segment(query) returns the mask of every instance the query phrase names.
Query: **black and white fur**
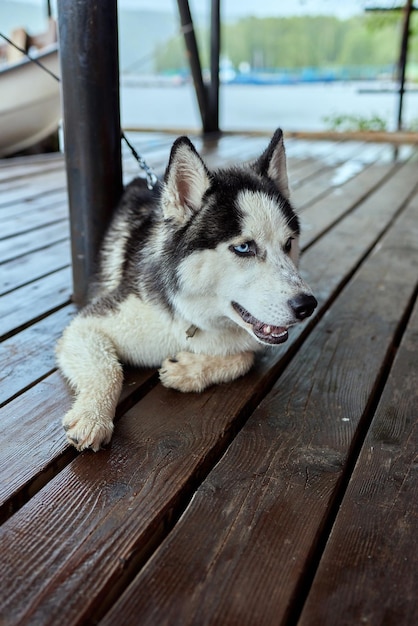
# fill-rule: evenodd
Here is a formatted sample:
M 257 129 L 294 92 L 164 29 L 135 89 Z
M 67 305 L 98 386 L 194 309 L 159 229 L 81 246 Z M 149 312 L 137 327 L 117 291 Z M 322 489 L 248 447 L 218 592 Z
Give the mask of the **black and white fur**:
M 230 381 L 245 374 L 252 366 L 255 352 L 265 345 L 275 345 L 287 340 L 287 328 L 312 314 L 317 302 L 297 271 L 299 222 L 290 204 L 282 133 L 279 129 L 260 158 L 252 165 L 209 171 L 189 140 L 183 136 L 174 143 L 163 183 L 151 192 L 143 180 L 137 179 L 128 185 L 102 246 L 98 276 L 90 302 L 69 325 L 56 347 L 59 366 L 76 393 L 74 405 L 63 420 L 68 440 L 80 450 L 87 448 L 97 450 L 111 439 L 115 409 L 121 391 L 123 379 L 122 363 L 160 367 L 160 378 L 163 385 L 185 392 L 200 391 L 212 384 Z

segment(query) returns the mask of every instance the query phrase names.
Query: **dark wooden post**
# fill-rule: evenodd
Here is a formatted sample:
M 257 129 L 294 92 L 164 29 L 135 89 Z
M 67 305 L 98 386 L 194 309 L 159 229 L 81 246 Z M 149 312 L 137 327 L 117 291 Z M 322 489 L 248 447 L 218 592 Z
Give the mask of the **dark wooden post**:
M 117 0 L 58 0 L 58 13 L 64 124 L 64 140 L 70 209 L 74 291 L 74 301 L 81 305 L 85 303 L 89 282 L 94 272 L 99 245 L 122 191 L 122 171 L 121 162 L 117 14 Z

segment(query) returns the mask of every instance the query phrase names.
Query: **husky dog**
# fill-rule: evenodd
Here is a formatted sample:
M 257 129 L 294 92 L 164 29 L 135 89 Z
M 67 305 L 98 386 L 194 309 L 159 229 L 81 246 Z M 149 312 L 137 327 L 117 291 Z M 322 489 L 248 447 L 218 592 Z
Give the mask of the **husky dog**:
M 198 392 L 213 384 L 231 381 L 247 373 L 253 364 L 254 352 L 264 347 L 281 344 L 288 338 L 288 328 L 312 314 L 317 302 L 297 271 L 299 222 L 290 202 L 282 133 L 279 128 L 261 158 L 251 165 L 210 171 L 188 138 L 182 137 L 174 142 L 163 183 L 150 192 L 143 179 L 136 179 L 127 187 L 102 246 L 97 280 L 89 303 L 73 320 L 58 343 L 57 356 L 60 368 L 77 394 L 74 404 L 63 420 L 68 440 L 79 450 L 90 448 L 96 451 L 111 439 L 115 409 L 123 383 L 122 362 L 137 366 L 160 366 L 159 374 L 163 385 L 185 392 Z

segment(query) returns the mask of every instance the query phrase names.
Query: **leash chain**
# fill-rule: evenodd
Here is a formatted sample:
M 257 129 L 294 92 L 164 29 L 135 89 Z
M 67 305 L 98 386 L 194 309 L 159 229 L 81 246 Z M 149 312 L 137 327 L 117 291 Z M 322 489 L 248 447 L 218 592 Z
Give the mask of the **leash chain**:
M 155 187 L 158 181 L 158 178 L 152 168 L 148 165 L 143 157 L 139 155 L 133 146 L 129 141 L 124 133 L 122 131 L 121 136 L 131 151 L 134 157 L 137 161 L 141 169 L 145 172 L 147 184 L 148 189 L 151 190 Z

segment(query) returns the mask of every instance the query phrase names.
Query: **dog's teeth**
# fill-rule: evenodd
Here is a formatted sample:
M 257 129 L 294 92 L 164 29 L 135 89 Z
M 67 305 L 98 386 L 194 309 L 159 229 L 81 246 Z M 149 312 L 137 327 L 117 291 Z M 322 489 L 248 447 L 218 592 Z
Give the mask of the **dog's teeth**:
M 265 325 L 263 328 L 263 332 L 266 334 L 271 334 L 271 326 L 269 325 Z

